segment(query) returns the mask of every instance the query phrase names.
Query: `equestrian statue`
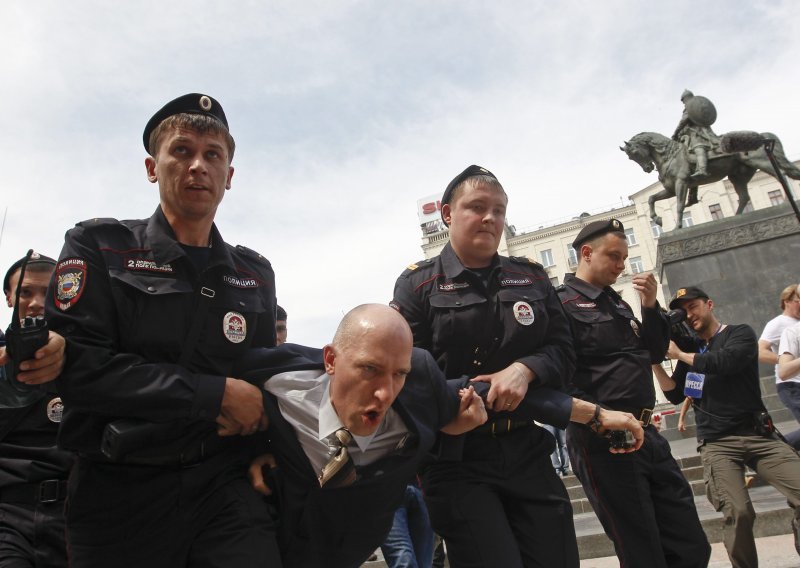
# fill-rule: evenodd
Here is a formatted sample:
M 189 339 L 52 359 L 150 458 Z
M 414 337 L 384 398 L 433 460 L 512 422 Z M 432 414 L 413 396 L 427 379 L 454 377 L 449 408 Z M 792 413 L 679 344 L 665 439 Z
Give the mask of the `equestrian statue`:
M 727 177 L 733 186 L 739 198 L 736 214 L 741 214 L 750 200 L 747 184 L 759 169 L 781 181 L 780 175 L 772 165 L 764 148 L 738 152 L 725 152 L 720 146 L 720 139 L 711 128 L 716 119 L 716 109 L 709 99 L 686 90 L 681 97 L 684 107 L 683 114 L 672 138 L 651 132 L 642 132 L 625 142 L 621 149 L 647 173 L 657 170 L 664 189 L 650 196 L 648 201 L 651 219 L 661 227 L 663 219 L 655 213 L 655 202 L 677 196 L 677 229 L 682 227 L 684 208 L 698 202 L 697 189 L 699 185 L 712 183 Z M 800 179 L 800 169 L 787 159 L 779 139 L 772 133 L 764 132 L 759 135 L 765 140 L 774 142 L 773 151 L 775 159 L 784 173 L 793 179 Z

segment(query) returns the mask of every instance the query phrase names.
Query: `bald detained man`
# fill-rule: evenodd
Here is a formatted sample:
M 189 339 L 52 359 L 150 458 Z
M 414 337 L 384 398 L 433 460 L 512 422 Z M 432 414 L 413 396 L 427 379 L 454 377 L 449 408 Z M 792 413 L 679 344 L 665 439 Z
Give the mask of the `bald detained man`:
M 446 381 L 428 351 L 412 348 L 412 333 L 404 318 L 389 306 L 369 304 L 356 307 L 343 318 L 331 343 L 320 350 L 290 344 L 251 353 L 240 372 L 247 379 L 264 378 L 265 408 L 269 420 L 270 454 L 253 463 L 250 473 L 256 488 L 275 497 L 281 519 L 279 542 L 284 565 L 334 568 L 360 565 L 381 542 L 391 526 L 394 511 L 401 505 L 406 486 L 433 445 L 439 430 L 456 435 L 470 430 L 486 421 L 486 411 L 481 400 L 464 380 Z M 344 428 L 351 436 L 346 445 L 348 458 L 355 464 L 355 481 L 335 486 L 321 485 L 323 470 L 338 450 L 337 432 Z M 262 478 L 265 465 L 272 480 L 268 487 Z

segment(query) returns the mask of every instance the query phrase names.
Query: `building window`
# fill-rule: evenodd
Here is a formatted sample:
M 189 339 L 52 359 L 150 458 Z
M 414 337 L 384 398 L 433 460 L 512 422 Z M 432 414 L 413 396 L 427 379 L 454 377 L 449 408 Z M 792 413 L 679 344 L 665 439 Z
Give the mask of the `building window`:
M 644 268 L 641 257 L 630 257 L 629 261 L 631 268 L 632 273 L 640 273 L 644 271 Z
M 578 262 L 578 256 L 575 250 L 571 245 L 567 245 L 568 259 L 570 267 L 577 266 Z
M 653 221 L 651 221 L 651 232 L 653 237 L 658 239 L 661 235 L 663 231 L 662 232 L 662 227 Z
M 749 201 L 743 210 L 743 213 L 751 212 L 754 211 L 754 207 L 752 201 Z
M 685 227 L 689 227 L 693 226 L 693 221 L 691 211 L 685 211 L 682 218 L 683 222 L 682 226 Z
M 554 265 L 553 257 L 551 249 L 546 249 L 548 250 L 541 251 L 541 255 L 542 263 L 545 267 L 550 267 Z
M 768 191 L 768 195 L 771 205 L 779 205 L 785 202 L 784 196 L 781 190 Z
M 558 277 L 551 277 L 550 280 L 553 286 L 556 287 L 559 285 Z
M 638 244 L 636 237 L 634 233 L 634 229 L 630 228 L 629 228 L 624 231 L 628 246 L 633 246 Z
M 723 218 L 723 215 L 720 204 L 709 204 L 709 210 L 712 220 L 718 220 Z

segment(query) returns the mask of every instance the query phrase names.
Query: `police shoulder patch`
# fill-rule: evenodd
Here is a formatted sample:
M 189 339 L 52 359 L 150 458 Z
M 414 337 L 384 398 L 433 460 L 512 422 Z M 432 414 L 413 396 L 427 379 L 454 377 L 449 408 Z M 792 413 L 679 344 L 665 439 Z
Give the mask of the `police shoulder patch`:
M 65 311 L 77 303 L 81 296 L 85 288 L 88 277 L 88 266 L 87 261 L 81 258 L 72 257 L 61 259 L 56 266 L 55 275 L 56 286 L 54 290 L 55 304 L 60 310 Z

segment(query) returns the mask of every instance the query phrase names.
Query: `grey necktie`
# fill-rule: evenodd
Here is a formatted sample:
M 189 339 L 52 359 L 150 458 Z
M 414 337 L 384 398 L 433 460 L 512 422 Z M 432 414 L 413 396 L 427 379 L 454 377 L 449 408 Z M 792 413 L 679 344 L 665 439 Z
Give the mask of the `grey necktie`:
M 351 442 L 353 438 L 351 433 L 346 428 L 341 428 L 335 432 L 337 450 L 326 465 L 323 468 L 319 478 L 320 486 L 327 488 L 343 487 L 350 485 L 356 481 L 356 470 L 346 446 Z

